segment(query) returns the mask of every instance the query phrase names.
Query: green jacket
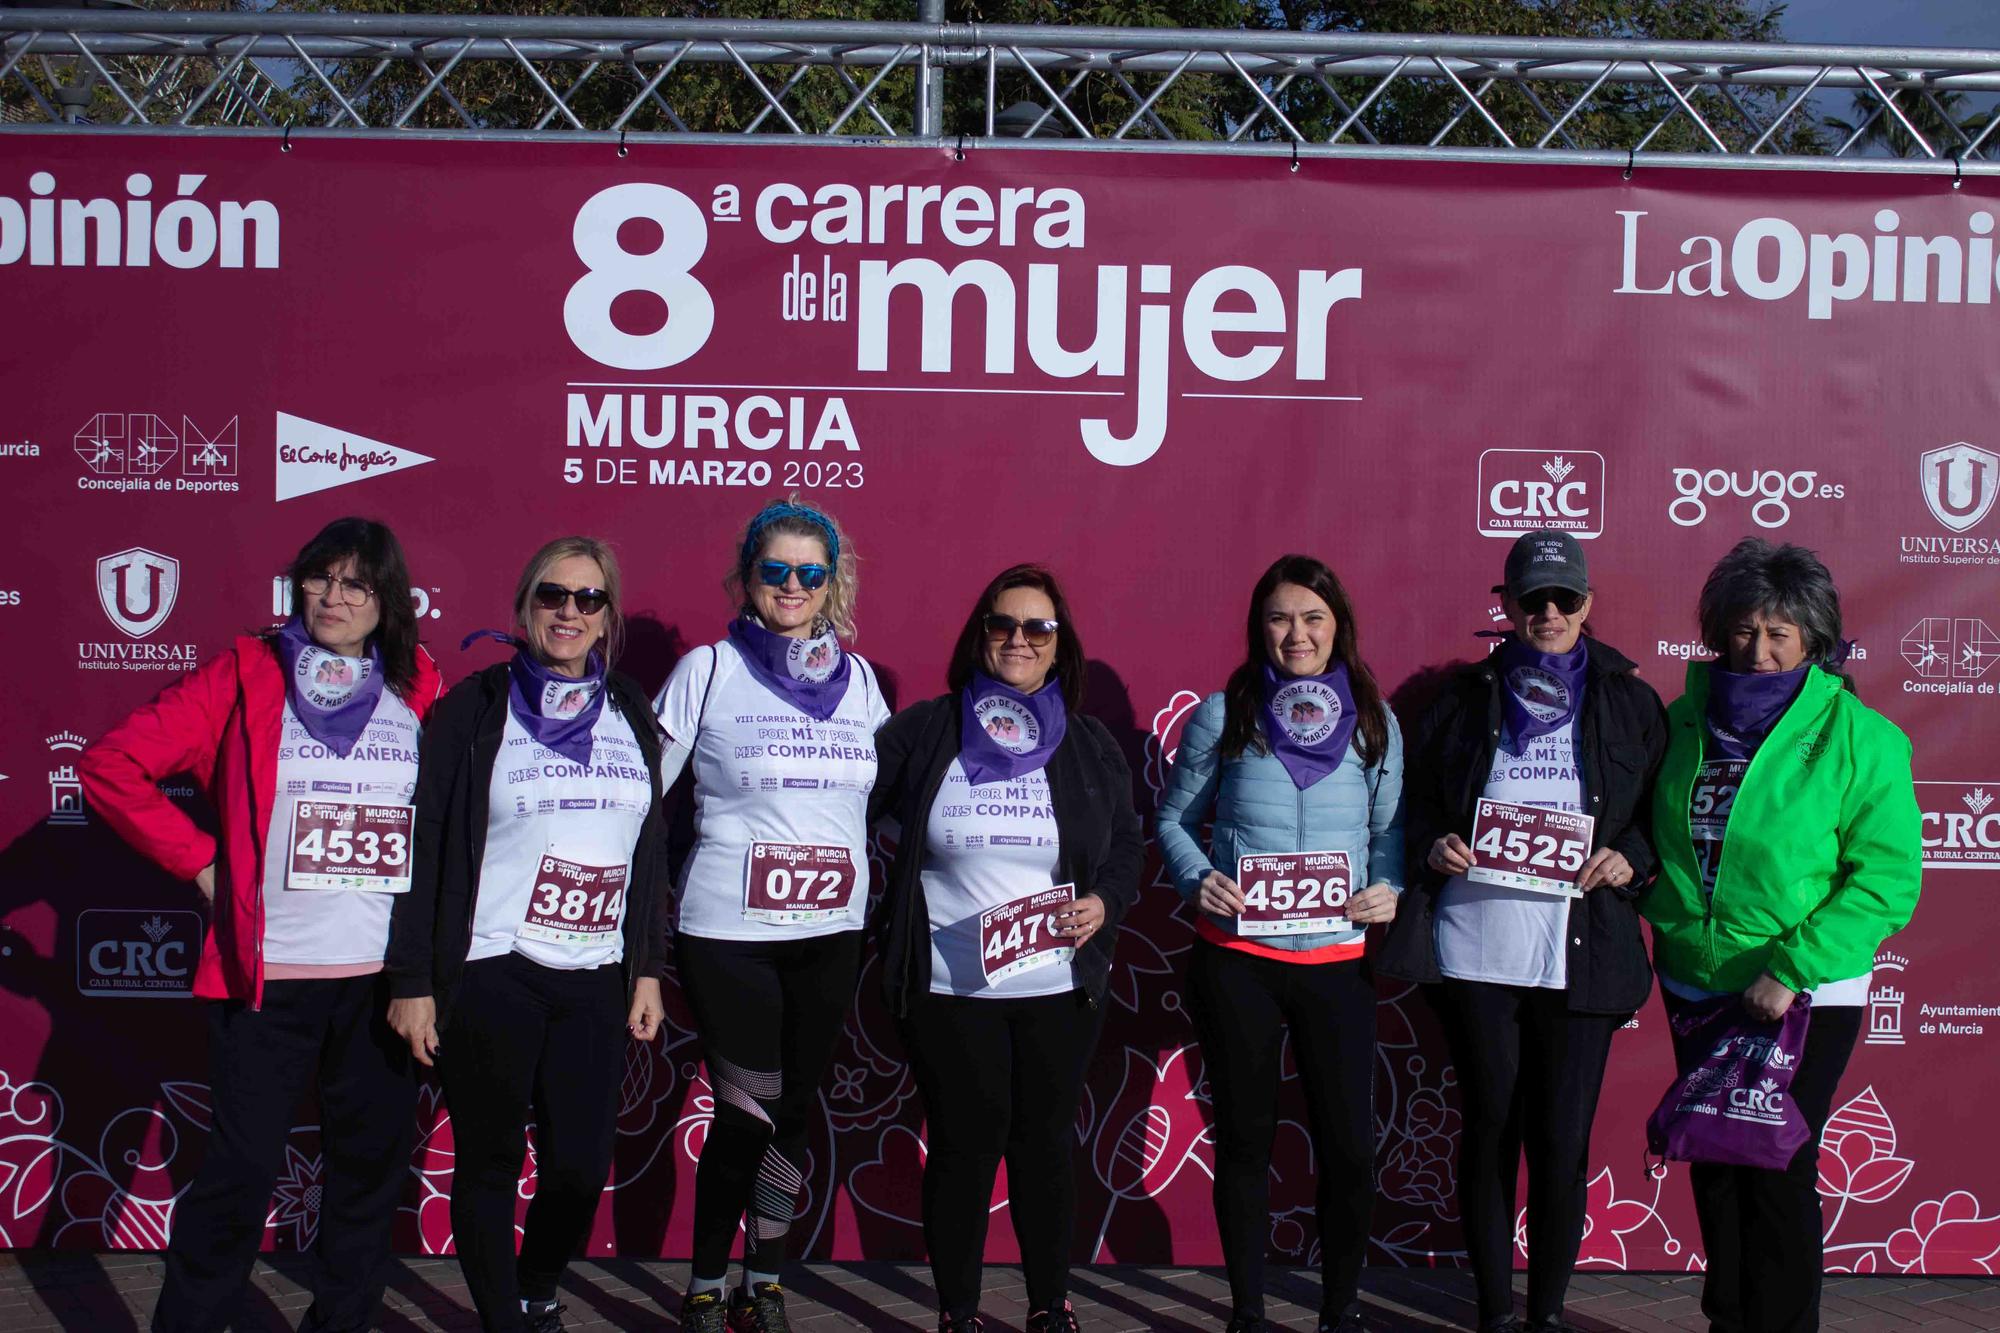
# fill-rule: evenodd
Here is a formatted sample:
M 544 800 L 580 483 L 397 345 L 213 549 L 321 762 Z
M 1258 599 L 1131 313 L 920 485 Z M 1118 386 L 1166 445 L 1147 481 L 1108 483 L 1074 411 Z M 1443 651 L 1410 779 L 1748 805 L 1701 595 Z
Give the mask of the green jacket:
M 1803 990 L 1869 972 L 1881 942 L 1909 922 L 1920 890 L 1921 827 L 1912 778 L 1912 746 L 1903 732 L 1844 688 L 1840 678 L 1817 667 L 1750 762 L 1728 820 L 1712 899 L 1704 894 L 1691 838 L 1688 802 L 1702 756 L 1709 682 L 1707 662 L 1689 665 L 1685 694 L 1669 708 L 1669 748 L 1655 789 L 1653 829 L 1659 858 L 1659 876 L 1640 903 L 1653 928 L 1656 967 L 1662 976 L 1719 993 L 1744 990 L 1764 971 L 1792 990 Z

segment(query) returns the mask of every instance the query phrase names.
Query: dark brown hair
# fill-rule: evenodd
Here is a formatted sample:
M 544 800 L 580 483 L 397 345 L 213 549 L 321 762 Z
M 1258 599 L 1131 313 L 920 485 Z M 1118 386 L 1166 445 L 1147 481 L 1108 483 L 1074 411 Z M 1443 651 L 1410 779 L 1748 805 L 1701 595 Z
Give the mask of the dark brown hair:
M 1345 665 L 1357 712 L 1358 753 L 1364 765 L 1374 765 L 1385 755 L 1389 738 L 1380 688 L 1359 654 L 1357 629 L 1351 599 L 1331 568 L 1316 558 L 1292 553 L 1279 558 L 1258 581 L 1251 595 L 1246 624 L 1246 658 L 1230 677 L 1225 689 L 1225 721 L 1220 744 L 1221 758 L 1232 759 L 1246 751 L 1262 754 L 1269 748 L 1259 723 L 1262 716 L 1262 670 L 1269 660 L 1263 628 L 1264 604 L 1281 584 L 1290 584 L 1306 589 L 1326 603 L 1336 620 L 1331 659 Z
M 1052 571 L 1037 564 L 1016 564 L 997 575 L 980 595 L 957 640 L 948 667 L 947 684 L 954 693 L 963 689 L 970 681 L 975 670 L 982 668 L 985 633 L 983 621 L 1003 591 L 1024 587 L 1042 591 L 1052 603 L 1058 625 L 1052 674 L 1060 683 L 1065 705 L 1071 712 L 1080 708 L 1085 674 L 1085 656 L 1065 598 Z

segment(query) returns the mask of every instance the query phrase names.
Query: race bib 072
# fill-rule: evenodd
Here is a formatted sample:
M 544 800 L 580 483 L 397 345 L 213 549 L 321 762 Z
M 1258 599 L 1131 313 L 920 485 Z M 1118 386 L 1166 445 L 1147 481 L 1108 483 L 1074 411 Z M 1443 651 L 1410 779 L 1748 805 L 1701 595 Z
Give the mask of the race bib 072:
M 743 916 L 747 919 L 779 924 L 812 923 L 849 913 L 859 881 L 854 856 L 848 847 L 776 842 L 753 842 L 749 851 Z

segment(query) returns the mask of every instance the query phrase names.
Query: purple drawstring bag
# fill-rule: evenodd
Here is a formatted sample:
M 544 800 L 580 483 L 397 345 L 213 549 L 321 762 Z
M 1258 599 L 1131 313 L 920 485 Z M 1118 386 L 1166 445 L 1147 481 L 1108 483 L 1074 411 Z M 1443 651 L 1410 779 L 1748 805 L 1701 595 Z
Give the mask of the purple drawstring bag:
M 1758 1022 L 1743 1010 L 1739 996 L 1730 995 L 1677 1007 L 1670 1017 L 1678 1075 L 1646 1123 L 1649 1158 L 1783 1170 L 1810 1136 L 1807 1122 L 1790 1097 L 1790 1086 L 1802 1053 L 1810 1017 L 1810 994 L 1800 993 L 1778 1022 Z

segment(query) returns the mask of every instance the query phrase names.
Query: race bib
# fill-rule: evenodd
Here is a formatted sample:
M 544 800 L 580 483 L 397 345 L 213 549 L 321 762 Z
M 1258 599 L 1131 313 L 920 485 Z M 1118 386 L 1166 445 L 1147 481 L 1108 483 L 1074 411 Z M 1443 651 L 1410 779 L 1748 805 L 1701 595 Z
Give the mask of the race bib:
M 541 856 L 518 937 L 569 947 L 587 947 L 611 940 L 620 929 L 627 885 L 628 869 L 624 864 L 590 866 L 548 852 Z
M 316 799 L 295 801 L 285 889 L 289 890 L 403 893 L 411 888 L 411 839 L 414 807 L 406 804 Z
M 1520 805 L 1481 798 L 1476 806 L 1472 847 L 1480 863 L 1465 873 L 1468 881 L 1568 897 L 1582 896 L 1575 879 L 1588 857 L 1594 825 L 1593 817 L 1535 806 Z
M 749 850 L 743 915 L 746 919 L 781 924 L 821 922 L 849 911 L 859 880 L 854 856 L 847 847 L 795 843 L 753 842 Z
M 1691 793 L 1689 810 L 1691 835 L 1694 840 L 1720 842 L 1724 834 L 1736 795 L 1748 766 L 1748 759 L 1710 759 L 1701 764 Z
M 1239 858 L 1236 878 L 1244 897 L 1244 908 L 1237 918 L 1237 934 L 1252 937 L 1335 931 L 1351 928 L 1345 914 L 1351 890 L 1351 863 L 1347 852 L 1312 851 L 1295 853 L 1249 855 Z
M 1074 901 L 1074 884 L 1064 884 L 1014 900 L 981 913 L 979 924 L 982 967 L 988 985 L 1036 968 L 1072 961 L 1076 950 L 1066 937 L 1054 934 L 1055 915 Z

